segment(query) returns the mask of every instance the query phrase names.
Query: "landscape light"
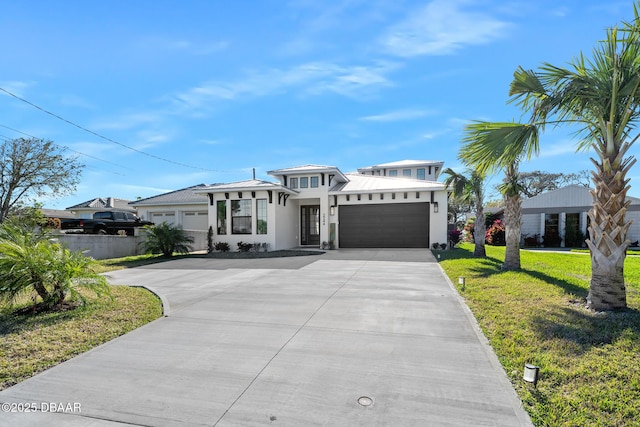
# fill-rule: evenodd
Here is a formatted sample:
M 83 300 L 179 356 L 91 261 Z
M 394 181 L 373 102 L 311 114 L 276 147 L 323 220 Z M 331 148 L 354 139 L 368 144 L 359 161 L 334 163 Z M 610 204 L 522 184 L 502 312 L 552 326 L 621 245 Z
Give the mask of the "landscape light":
M 537 385 L 539 374 L 539 367 L 531 364 L 525 364 L 523 378 L 526 381 L 533 384 L 535 388 Z

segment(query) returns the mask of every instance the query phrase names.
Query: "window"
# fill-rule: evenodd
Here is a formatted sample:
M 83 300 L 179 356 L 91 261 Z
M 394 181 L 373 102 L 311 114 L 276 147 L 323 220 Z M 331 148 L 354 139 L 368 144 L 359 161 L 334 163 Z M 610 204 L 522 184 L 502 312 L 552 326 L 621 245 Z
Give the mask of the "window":
M 398 173 L 398 171 L 396 170 L 389 170 L 388 175 L 388 176 L 392 177 L 396 177 Z
M 300 180 L 300 188 L 308 188 L 308 177 L 301 177 Z
M 232 234 L 252 234 L 252 223 L 251 200 L 246 199 L 244 200 L 231 200 L 231 206 Z
M 313 188 L 317 188 L 319 183 L 318 177 L 316 176 L 314 176 L 310 178 L 310 187 Z
M 543 242 L 545 247 L 559 247 L 561 244 L 561 238 L 559 232 L 559 214 L 545 214 L 545 231 L 543 237 Z
M 417 179 L 421 180 L 425 180 L 426 178 L 425 173 L 425 169 L 423 168 L 418 168 L 417 171 Z
M 227 235 L 227 217 L 226 204 L 226 200 L 219 200 L 216 205 L 217 211 L 217 235 Z
M 256 228 L 257 230 L 257 234 L 267 234 L 267 199 L 256 199 L 256 210 L 257 224 Z
M 291 178 L 290 181 L 290 188 L 294 189 L 298 188 L 298 178 Z
M 411 169 L 403 169 L 403 176 L 406 177 L 411 177 Z

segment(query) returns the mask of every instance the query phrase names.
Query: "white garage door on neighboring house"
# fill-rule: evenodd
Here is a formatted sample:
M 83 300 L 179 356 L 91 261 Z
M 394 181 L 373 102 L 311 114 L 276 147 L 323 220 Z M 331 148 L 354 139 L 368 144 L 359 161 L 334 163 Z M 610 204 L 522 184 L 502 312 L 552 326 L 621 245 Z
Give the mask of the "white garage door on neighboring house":
M 205 231 L 208 230 L 208 213 L 205 211 L 191 211 L 189 212 L 183 212 L 183 216 L 182 223 L 183 229 L 188 230 L 201 230 Z
M 429 241 L 429 203 L 405 203 L 399 204 L 344 205 L 339 207 L 339 248 L 427 248 Z
M 164 222 L 165 222 L 170 225 L 172 225 L 176 223 L 176 219 L 175 214 L 174 212 L 153 212 L 152 211 L 150 220 L 155 224 L 158 225 Z

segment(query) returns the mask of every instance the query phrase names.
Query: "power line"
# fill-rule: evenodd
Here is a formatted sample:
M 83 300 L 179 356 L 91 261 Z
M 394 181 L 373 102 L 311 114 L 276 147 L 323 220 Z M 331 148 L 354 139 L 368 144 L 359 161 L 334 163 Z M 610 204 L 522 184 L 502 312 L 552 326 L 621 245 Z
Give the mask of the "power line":
M 115 144 L 127 149 L 152 158 L 169 163 L 188 168 L 212 172 L 225 172 L 227 171 L 215 170 L 194 166 L 171 160 L 133 148 L 110 138 L 88 129 L 62 117 L 35 104 L 1 87 L 0 90 L 1 91 L 41 111 L 73 126 L 100 138 L 107 141 Z
M 70 148 L 63 145 L 61 148 L 75 153 L 90 158 L 126 169 L 132 170 L 132 168 L 126 167 L 113 162 L 102 159 Z M 30 137 L 30 138 L 41 139 L 37 137 L 5 125 L 0 124 L 0 127 L 5 128 L 14 132 Z M 126 176 L 120 173 L 111 171 L 106 171 L 114 174 L 119 175 Z M 1 134 L 0 136 L 4 137 L 8 141 L 12 139 L 8 137 Z

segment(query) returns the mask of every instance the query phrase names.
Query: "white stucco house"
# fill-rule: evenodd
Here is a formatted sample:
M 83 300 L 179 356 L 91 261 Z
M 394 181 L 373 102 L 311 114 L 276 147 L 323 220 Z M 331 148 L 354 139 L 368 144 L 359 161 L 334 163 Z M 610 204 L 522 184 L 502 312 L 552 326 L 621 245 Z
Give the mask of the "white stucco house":
M 268 171 L 275 181 L 253 179 L 225 184 L 201 185 L 130 203 L 144 218 L 155 222 L 170 219 L 186 228 L 186 213 L 207 211 L 207 224 L 213 228 L 215 242 L 228 242 L 233 249 L 239 242 L 268 244 L 271 250 L 305 247 L 363 248 L 370 247 L 429 247 L 433 243 L 447 243 L 447 188 L 436 179 L 444 163 L 437 161 L 416 161 L 407 160 L 365 167 L 353 173 L 343 173 L 336 166 L 306 165 Z M 175 193 L 184 193 L 188 203 L 174 203 Z M 200 205 L 194 197 L 201 197 Z
M 185 188 L 128 203 L 131 207 L 135 208 L 140 218 L 159 224 L 163 222 L 173 225 L 178 225 L 187 230 L 194 230 L 207 231 L 209 226 L 207 200 L 202 194 L 195 193 L 194 190 L 207 187 L 204 183 Z
M 522 206 L 523 215 L 521 232 L 523 237 L 532 236 L 547 237 L 557 235 L 559 238 L 555 246 L 567 247 L 566 240 L 567 234 L 571 228 L 578 230 L 586 237 L 589 220 L 587 213 L 591 208 L 593 203 L 589 188 L 578 185 L 571 185 L 559 189 L 547 192 L 523 201 Z M 632 242 L 640 240 L 640 198 L 628 197 L 631 203 L 626 213 L 626 218 L 633 221 L 628 233 L 628 237 Z

